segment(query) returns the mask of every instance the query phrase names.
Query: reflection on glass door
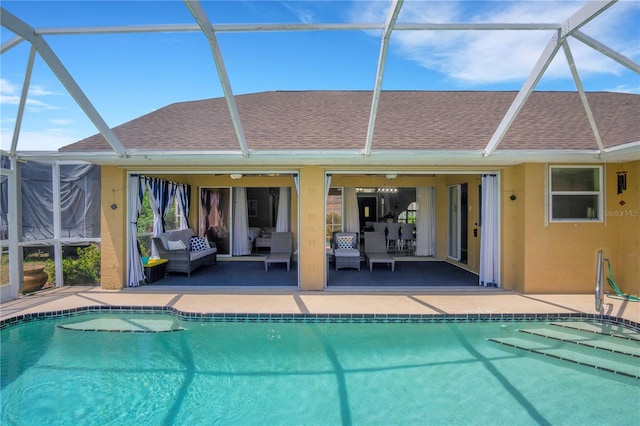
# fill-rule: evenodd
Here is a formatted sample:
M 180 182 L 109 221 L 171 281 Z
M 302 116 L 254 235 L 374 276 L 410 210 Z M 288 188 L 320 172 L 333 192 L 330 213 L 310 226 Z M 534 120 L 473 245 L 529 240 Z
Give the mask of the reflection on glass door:
M 460 210 L 461 202 L 461 194 L 460 185 L 453 185 L 448 187 L 448 257 L 457 261 L 461 259 L 461 214 Z
M 230 203 L 231 193 L 230 188 L 200 188 L 199 201 L 199 235 L 207 235 L 208 240 L 216 243 L 218 255 L 230 255 L 230 220 L 231 214 L 230 210 L 231 202 Z

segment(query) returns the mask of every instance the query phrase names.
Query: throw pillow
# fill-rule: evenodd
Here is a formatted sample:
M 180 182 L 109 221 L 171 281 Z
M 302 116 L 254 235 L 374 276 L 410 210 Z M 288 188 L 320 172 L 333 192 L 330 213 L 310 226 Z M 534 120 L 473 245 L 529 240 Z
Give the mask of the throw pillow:
M 337 239 L 337 248 L 340 249 L 351 249 L 353 246 L 353 236 L 338 236 Z
M 186 247 L 183 241 L 179 240 L 168 240 L 167 242 L 168 250 L 172 251 L 177 250 L 184 250 L 187 248 Z
M 190 237 L 191 252 L 192 251 L 202 251 L 207 249 L 208 245 L 203 237 L 199 237 L 193 236 L 194 237 Z

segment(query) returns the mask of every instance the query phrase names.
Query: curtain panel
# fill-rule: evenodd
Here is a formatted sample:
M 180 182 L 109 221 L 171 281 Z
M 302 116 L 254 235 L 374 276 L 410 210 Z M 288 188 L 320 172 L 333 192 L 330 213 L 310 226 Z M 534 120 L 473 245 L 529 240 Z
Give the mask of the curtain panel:
M 416 245 L 415 256 L 436 256 L 436 214 L 435 191 L 435 187 L 418 187 L 416 190 L 417 212 L 416 225 Z
M 127 247 L 128 266 L 127 283 L 127 287 L 138 287 L 145 277 L 144 270 L 142 263 L 141 252 L 138 241 L 137 232 L 137 221 L 139 217 L 146 186 L 144 180 L 137 176 L 129 176 L 128 188 L 129 208 L 127 214 L 129 225 L 129 243 Z
M 499 276 L 499 192 L 498 177 L 494 175 L 483 175 L 481 180 L 482 188 L 482 200 L 481 215 L 482 219 L 481 228 L 480 255 L 480 266 L 479 285 L 496 287 L 500 287 Z

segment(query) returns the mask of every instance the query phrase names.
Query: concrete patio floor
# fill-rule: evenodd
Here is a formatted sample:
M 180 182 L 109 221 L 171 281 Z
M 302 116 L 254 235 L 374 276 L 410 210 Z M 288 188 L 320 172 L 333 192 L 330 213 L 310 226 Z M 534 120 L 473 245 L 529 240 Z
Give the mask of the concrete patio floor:
M 245 289 L 218 288 L 214 289 L 200 288 L 165 289 L 161 290 L 142 287 L 119 290 L 104 290 L 99 287 L 72 286 L 48 289 L 0 305 L 0 321 L 19 315 L 101 305 L 122 306 L 168 306 L 184 312 L 197 313 L 251 313 L 362 314 L 450 314 L 577 313 L 596 314 L 594 294 L 524 294 L 496 289 L 479 289 L 479 291 L 424 291 L 418 290 L 396 291 L 383 291 L 349 290 L 314 292 L 275 288 Z M 626 301 L 605 297 L 606 309 L 605 314 L 640 323 L 640 303 Z

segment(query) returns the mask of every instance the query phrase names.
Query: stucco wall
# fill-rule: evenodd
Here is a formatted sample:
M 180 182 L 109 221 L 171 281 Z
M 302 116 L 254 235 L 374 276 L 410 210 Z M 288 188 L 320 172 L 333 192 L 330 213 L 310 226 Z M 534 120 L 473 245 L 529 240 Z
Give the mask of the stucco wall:
M 618 205 L 615 176 L 618 165 L 605 166 L 605 216 L 603 221 L 585 222 L 545 222 L 545 199 L 548 195 L 545 191 L 545 178 L 546 168 L 544 164 L 528 164 L 507 169 L 505 173 L 505 186 L 512 184 L 521 190 L 515 191 L 519 199 L 510 204 L 503 195 L 504 264 L 505 278 L 513 280 L 514 288 L 527 293 L 589 293 L 594 292 L 597 251 L 603 250 L 605 257 L 611 258 L 616 274 L 616 280 L 625 283 L 630 292 L 637 291 L 638 285 L 639 232 L 638 217 L 638 162 L 624 166 L 628 169 L 628 188 L 624 195 L 625 201 L 629 200 L 624 207 Z M 523 278 L 520 281 L 520 258 L 522 262 Z M 523 209 L 517 207 L 518 203 L 523 203 Z
M 501 276 L 501 286 L 507 290 L 524 291 L 525 251 L 525 229 L 524 225 L 526 208 L 528 199 L 525 193 L 525 165 L 506 168 L 502 171 L 500 187 L 501 193 L 500 199 L 502 208 L 501 215 L 501 255 L 502 259 Z M 511 195 L 516 196 L 515 200 L 510 199 Z
M 126 274 L 126 234 L 125 223 L 127 205 L 126 200 L 127 189 L 126 182 L 126 171 L 118 167 L 110 166 L 101 166 L 101 288 L 106 289 L 121 289 L 125 286 Z M 112 203 L 117 205 L 116 209 L 111 208 Z
M 640 160 L 629 163 L 607 165 L 606 170 L 606 187 L 607 195 L 605 211 L 607 245 L 610 247 L 610 251 L 604 255 L 610 258 L 616 282 L 623 292 L 640 296 Z M 620 194 L 617 193 L 617 172 L 626 171 L 627 189 Z

